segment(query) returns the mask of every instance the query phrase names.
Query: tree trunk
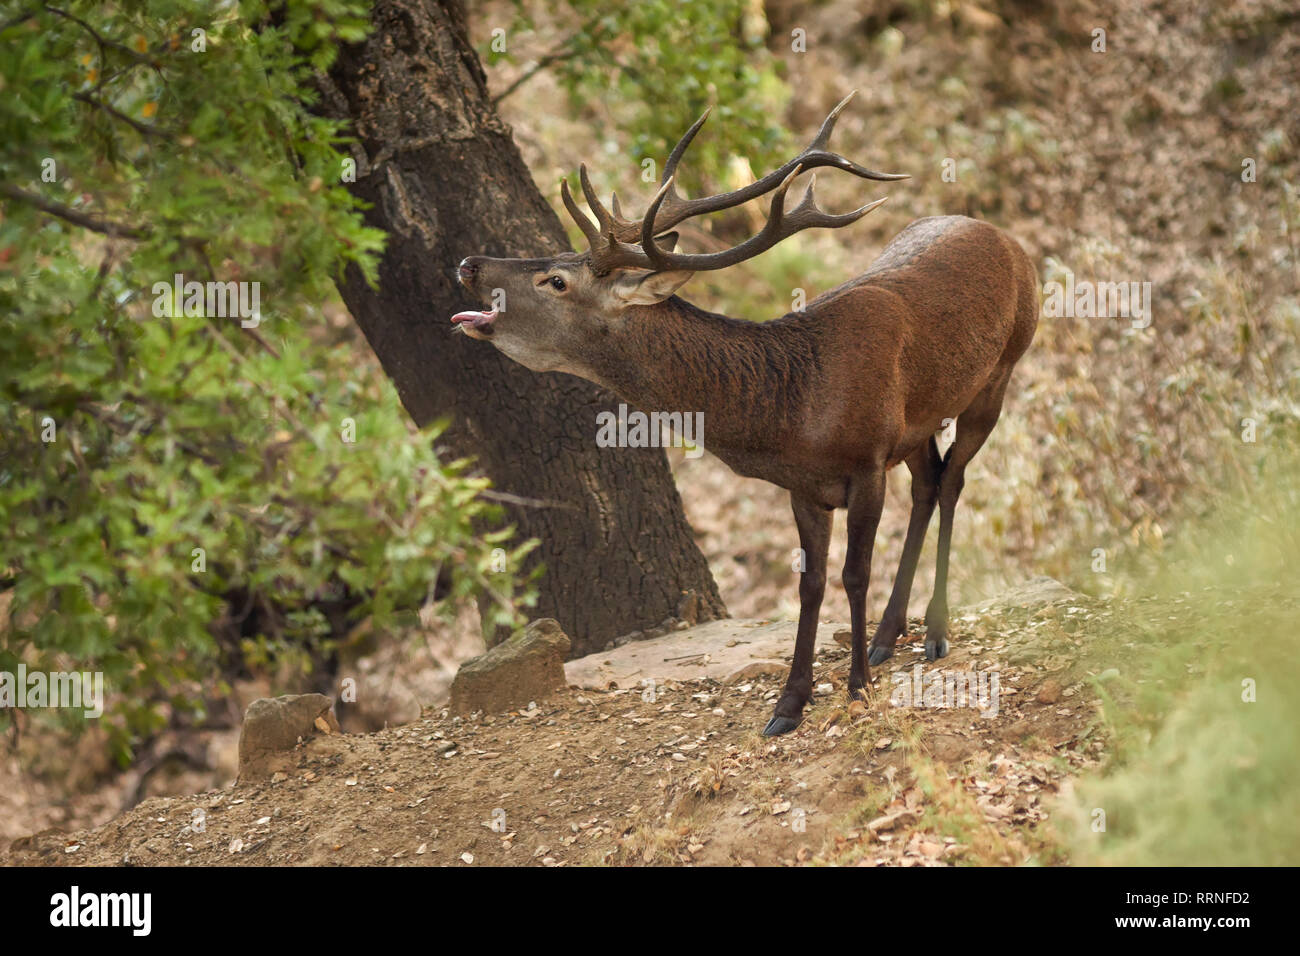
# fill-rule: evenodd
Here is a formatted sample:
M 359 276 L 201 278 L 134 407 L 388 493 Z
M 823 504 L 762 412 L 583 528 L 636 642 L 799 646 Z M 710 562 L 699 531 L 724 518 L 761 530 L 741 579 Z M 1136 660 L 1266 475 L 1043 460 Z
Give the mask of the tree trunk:
M 537 374 L 511 362 L 487 344 L 451 334 L 450 315 L 476 306 L 455 281 L 455 267 L 465 255 L 536 256 L 568 249 L 567 237 L 555 214 L 537 190 L 507 128 L 491 105 L 482 67 L 469 41 L 464 8 L 455 0 L 378 0 L 373 11 L 374 31 L 364 43 L 344 48 L 322 87 L 324 112 L 349 121 L 360 142 L 353 193 L 371 205 L 365 219 L 390 234 L 376 291 L 353 269 L 340 285 L 341 294 L 416 423 L 425 425 L 444 415 L 454 422 L 444 439 L 451 454 L 472 456 L 499 491 L 554 505 L 506 505 L 522 536 L 541 540 L 532 558 L 546 565 L 536 615 L 556 618 L 571 637 L 574 657 L 599 649 L 621 634 L 653 627 L 676 615 L 685 592 L 695 591 L 700 621 L 725 616 L 726 610 L 688 524 L 662 449 L 597 449 L 596 414 L 617 404 L 612 394 L 577 378 L 557 373 Z

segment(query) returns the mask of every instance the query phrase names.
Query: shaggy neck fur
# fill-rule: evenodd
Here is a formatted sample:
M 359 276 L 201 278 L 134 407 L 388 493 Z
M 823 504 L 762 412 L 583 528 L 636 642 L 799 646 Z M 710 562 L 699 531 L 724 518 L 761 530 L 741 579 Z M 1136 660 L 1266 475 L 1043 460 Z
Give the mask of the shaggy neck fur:
M 747 322 L 703 310 L 675 296 L 658 305 L 630 308 L 620 329 L 589 342 L 587 352 L 591 369 L 598 381 L 643 412 L 704 412 L 705 447 L 755 451 L 782 448 L 803 419 L 807 383 L 814 380 L 820 363 L 820 336 L 816 325 L 801 315 L 790 315 L 765 323 Z

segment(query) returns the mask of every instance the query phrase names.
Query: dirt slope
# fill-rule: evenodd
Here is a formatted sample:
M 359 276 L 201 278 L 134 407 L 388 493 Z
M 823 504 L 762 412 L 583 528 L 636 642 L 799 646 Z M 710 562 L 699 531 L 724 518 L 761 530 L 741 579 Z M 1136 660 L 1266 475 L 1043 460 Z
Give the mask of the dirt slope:
M 1119 626 L 1109 607 L 1075 595 L 1030 610 L 998 605 L 957 616 L 952 656 L 919 672 L 999 674 L 995 717 L 969 707 L 891 706 L 895 673 L 911 680 L 922 658 L 916 641 L 875 672 L 877 690 L 870 709 L 845 710 L 846 648 L 824 641 L 815 671 L 822 690 L 798 731 L 772 741 L 758 736 L 782 682 L 778 675 L 745 677 L 729 685 L 704 677 L 669 682 L 654 689 L 568 690 L 530 711 L 462 719 L 428 712 L 416 723 L 374 734 L 317 737 L 299 746 L 292 771 L 262 783 L 237 785 L 184 798 L 152 798 L 100 828 L 69 833 L 50 831 L 15 841 L 0 857 L 0 865 L 160 865 L 409 864 L 474 865 L 893 863 L 908 865 L 1060 861 L 1047 827 L 1052 799 L 1070 773 L 1095 762 L 1103 747 L 1079 655 L 1087 629 Z

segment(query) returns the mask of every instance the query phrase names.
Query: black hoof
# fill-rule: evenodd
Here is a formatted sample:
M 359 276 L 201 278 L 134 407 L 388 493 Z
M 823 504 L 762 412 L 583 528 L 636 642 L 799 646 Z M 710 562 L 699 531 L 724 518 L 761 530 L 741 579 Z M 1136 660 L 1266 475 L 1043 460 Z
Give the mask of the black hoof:
M 869 691 L 865 687 L 849 688 L 849 700 L 852 701 L 856 700 L 866 704 L 870 703 Z
M 781 735 L 789 732 L 793 730 L 800 724 L 801 720 L 778 715 L 774 715 L 761 733 L 766 737 Z
M 925 656 L 927 660 L 934 661 L 947 656 L 949 649 L 949 643 L 947 639 L 943 637 L 932 639 L 927 637 L 925 644 Z
M 872 666 L 876 666 L 891 658 L 894 652 L 893 648 L 881 646 L 873 646 L 869 648 L 868 664 Z

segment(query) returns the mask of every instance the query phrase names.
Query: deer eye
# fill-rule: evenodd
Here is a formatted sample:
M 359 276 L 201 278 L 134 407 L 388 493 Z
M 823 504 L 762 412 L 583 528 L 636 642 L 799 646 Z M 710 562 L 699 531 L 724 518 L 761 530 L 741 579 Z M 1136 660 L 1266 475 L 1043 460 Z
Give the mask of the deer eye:
M 550 277 L 547 281 L 551 287 L 557 291 L 562 292 L 566 290 L 567 286 L 563 278 L 557 275 L 555 275 Z

